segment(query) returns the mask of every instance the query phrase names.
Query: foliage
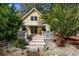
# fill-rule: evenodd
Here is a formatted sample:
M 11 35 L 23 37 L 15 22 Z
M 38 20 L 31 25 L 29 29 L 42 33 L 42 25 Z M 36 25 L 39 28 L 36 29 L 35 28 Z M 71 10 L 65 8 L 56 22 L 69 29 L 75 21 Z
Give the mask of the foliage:
M 58 33 L 60 36 L 64 37 L 68 37 L 72 35 L 74 34 L 72 33 L 75 33 L 79 28 L 79 7 L 78 9 L 79 4 L 68 4 L 70 5 L 66 4 L 54 4 L 54 5 L 51 9 L 51 10 L 46 13 L 45 13 L 43 18 L 44 18 L 46 23 L 48 23 L 51 27 L 52 30 L 56 32 L 54 33 Z
M 14 4 L 0 4 L 0 41 L 2 39 L 6 39 L 10 40 L 11 39 L 15 39 L 16 38 L 17 30 L 18 30 L 20 25 L 21 25 L 21 19 L 18 14 L 18 11 L 16 9 Z
M 22 39 L 17 39 L 14 43 L 13 45 L 18 48 L 22 48 L 26 45 L 28 45 L 28 42 L 24 42 L 26 41 Z
M 34 8 L 34 7 L 42 13 L 47 12 L 49 10 L 50 10 L 52 4 L 48 3 L 28 3 L 30 4 L 26 3 L 28 4 L 20 4 L 20 11 L 21 15 L 25 15 L 30 9 Z

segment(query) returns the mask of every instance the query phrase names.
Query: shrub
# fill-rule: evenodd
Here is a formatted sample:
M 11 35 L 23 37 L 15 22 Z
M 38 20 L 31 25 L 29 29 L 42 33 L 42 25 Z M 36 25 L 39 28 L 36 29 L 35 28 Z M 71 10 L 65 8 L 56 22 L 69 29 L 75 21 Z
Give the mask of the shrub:
M 18 48 L 22 48 L 26 45 L 28 45 L 28 42 L 24 42 L 26 41 L 22 39 L 18 39 L 14 42 L 13 46 L 17 47 Z

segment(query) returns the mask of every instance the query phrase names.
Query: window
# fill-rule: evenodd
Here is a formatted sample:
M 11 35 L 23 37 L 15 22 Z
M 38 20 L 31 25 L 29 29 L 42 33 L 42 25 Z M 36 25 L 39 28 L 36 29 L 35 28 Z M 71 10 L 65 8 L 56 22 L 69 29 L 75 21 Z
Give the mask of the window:
M 33 21 L 33 16 L 31 16 L 31 21 Z
M 31 21 L 37 21 L 37 16 L 31 16 Z

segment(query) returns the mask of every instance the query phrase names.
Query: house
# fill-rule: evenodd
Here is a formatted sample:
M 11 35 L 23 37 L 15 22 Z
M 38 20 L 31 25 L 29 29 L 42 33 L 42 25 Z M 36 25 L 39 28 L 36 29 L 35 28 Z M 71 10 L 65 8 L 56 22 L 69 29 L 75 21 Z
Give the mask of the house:
M 30 45 L 26 46 L 29 50 L 30 51 L 38 51 L 38 49 L 43 51 L 44 50 L 45 42 L 44 40 L 45 38 L 43 34 L 44 31 L 50 31 L 50 26 L 47 24 L 45 24 L 44 19 L 41 17 L 43 16 L 36 8 L 32 8 L 29 12 L 22 17 L 23 23 L 20 29 L 22 31 L 20 33 L 18 32 L 20 34 L 19 36 L 18 34 L 19 38 L 23 38 L 23 39 L 27 37 L 28 41 L 29 39 L 29 44 Z M 26 34 L 27 32 L 27 36 Z M 31 41 L 30 39 L 31 37 Z
M 27 30 L 23 29 L 23 30 L 27 32 L 28 35 L 34 35 L 38 34 L 42 35 L 43 31 L 50 31 L 50 26 L 49 25 L 44 23 L 44 19 L 41 17 L 43 16 L 36 8 L 32 8 L 29 12 L 22 17 L 23 23 L 23 28 L 27 28 L 25 29 Z
M 51 35 L 50 28 L 51 27 L 47 24 L 45 24 L 44 19 L 41 17 L 43 16 L 36 8 L 32 8 L 29 12 L 22 17 L 23 23 L 21 27 L 20 28 L 21 31 L 17 33 L 19 33 L 18 37 L 22 39 L 24 39 L 24 38 L 29 41 L 29 45 L 27 46 L 26 46 L 29 50 L 30 51 L 34 51 L 38 50 L 38 49 L 43 51 L 45 46 L 45 39 L 49 39 Z M 27 34 L 27 35 L 26 36 L 26 34 Z M 26 37 L 27 37 L 27 38 L 26 39 Z M 31 40 L 30 41 L 30 39 L 31 39 Z

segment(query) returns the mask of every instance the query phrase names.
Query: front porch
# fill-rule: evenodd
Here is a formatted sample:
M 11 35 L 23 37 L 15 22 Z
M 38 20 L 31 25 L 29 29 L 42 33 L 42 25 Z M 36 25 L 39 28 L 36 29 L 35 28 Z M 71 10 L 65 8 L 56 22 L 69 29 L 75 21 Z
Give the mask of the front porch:
M 39 34 L 42 35 L 42 33 L 43 29 L 42 31 L 43 26 L 26 26 L 28 36 L 29 35 L 35 35 Z

